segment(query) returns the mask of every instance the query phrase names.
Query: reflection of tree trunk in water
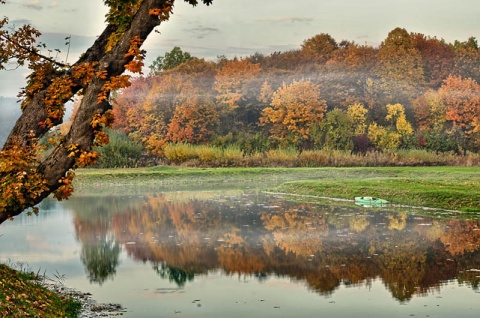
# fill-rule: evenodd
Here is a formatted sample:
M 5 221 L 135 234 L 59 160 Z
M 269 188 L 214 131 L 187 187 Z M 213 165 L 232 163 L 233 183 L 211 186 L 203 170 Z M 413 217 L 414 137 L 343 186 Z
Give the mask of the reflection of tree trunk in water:
M 90 283 L 97 283 L 101 285 L 109 278 L 113 279 L 116 273 L 116 268 L 119 263 L 119 256 L 121 249 L 119 242 L 106 236 L 102 236 L 98 241 L 92 242 L 83 242 L 82 246 L 81 255 L 80 257 L 85 267 L 85 270 L 88 276 Z
M 153 264 L 153 268 L 161 278 L 170 280 L 168 282 L 175 282 L 178 287 L 183 287 L 186 282 L 191 282 L 194 278 L 194 272 L 189 272 L 179 268 L 170 266 L 164 262 L 160 264 Z

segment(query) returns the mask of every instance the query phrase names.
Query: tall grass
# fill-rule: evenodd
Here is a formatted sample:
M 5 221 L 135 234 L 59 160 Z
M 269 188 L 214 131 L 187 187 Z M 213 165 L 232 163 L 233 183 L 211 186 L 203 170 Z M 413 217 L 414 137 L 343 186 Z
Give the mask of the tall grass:
M 237 145 L 218 146 L 202 145 L 172 144 L 165 146 L 164 155 L 170 164 L 207 167 L 337 167 L 370 167 L 393 166 L 480 166 L 480 154 L 469 153 L 465 156 L 459 156 L 453 153 L 437 153 L 425 150 L 398 150 L 394 152 L 368 152 L 364 154 L 358 154 L 347 151 L 327 149 L 298 152 L 294 147 L 273 149 L 263 152 L 244 153 Z
M 237 166 L 241 166 L 244 157 L 242 152 L 238 146 L 230 145 L 224 147 L 201 145 L 193 145 L 182 143 L 179 144 L 175 143 L 167 145 L 164 149 L 164 157 L 170 162 L 176 164 L 185 164 L 191 166 L 209 166 L 216 167 Z
M 285 148 L 275 149 L 269 150 L 266 154 L 266 160 L 268 165 L 270 166 L 293 167 L 298 166 L 298 151 L 292 147 Z
M 184 143 L 172 143 L 167 145 L 164 149 L 164 155 L 166 159 L 175 164 L 180 164 L 185 162 L 191 159 L 195 159 L 196 155 L 192 145 Z

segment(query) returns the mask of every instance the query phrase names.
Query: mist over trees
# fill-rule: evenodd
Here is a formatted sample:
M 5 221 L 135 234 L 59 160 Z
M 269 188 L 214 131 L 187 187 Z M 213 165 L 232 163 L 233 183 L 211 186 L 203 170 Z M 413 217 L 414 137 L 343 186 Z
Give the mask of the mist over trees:
M 436 152 L 477 153 L 480 149 L 480 62 L 480 52 L 476 38 L 448 43 L 443 40 L 417 33 L 410 33 L 402 28 L 394 28 L 378 47 L 358 44 L 347 40 L 337 41 L 328 34 L 322 33 L 305 40 L 300 49 L 266 55 L 258 53 L 246 57 L 229 59 L 220 56 L 215 62 L 194 57 L 176 47 L 152 64 L 150 76 L 135 78 L 131 86 L 120 91 L 114 100 L 115 128 L 123 131 L 134 141 L 145 146 L 150 153 L 161 156 L 170 143 L 206 144 L 224 147 L 235 143 L 245 154 L 254 149 L 269 149 L 293 147 L 300 151 L 318 149 L 395 151 L 399 149 L 424 149 Z M 167 61 L 175 67 L 161 67 Z

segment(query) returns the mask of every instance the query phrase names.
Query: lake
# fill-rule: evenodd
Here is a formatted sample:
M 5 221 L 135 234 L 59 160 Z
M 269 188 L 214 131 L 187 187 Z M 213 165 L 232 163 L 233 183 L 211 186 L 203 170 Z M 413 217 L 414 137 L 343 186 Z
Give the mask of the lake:
M 427 218 L 425 210 L 396 207 L 366 208 L 351 203 L 303 198 L 303 202 L 294 202 L 291 197 L 248 190 L 183 191 L 123 195 L 75 196 L 66 201 L 45 200 L 41 205 L 39 216 L 22 215 L 0 227 L 0 262 L 19 262 L 50 277 L 64 277 L 64 284 L 85 292 L 90 292 L 98 302 L 121 303 L 126 309 L 126 317 L 391 317 L 477 317 L 480 310 L 480 223 L 477 215 L 474 220 L 462 220 L 449 211 L 430 211 Z

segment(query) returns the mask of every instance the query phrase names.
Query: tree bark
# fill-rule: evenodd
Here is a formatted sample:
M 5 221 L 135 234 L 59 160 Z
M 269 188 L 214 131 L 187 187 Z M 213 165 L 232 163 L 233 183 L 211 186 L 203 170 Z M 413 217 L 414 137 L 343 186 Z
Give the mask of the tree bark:
M 49 156 L 38 166 L 37 171 L 42 174 L 47 182 L 47 190 L 42 192 L 35 200 L 35 204 L 39 203 L 60 186 L 59 180 L 65 176 L 67 172 L 75 166 L 75 158 L 69 156 L 68 146 L 75 144 L 83 151 L 91 151 L 94 140 L 94 131 L 91 124 L 94 114 L 102 114 L 112 107 L 106 101 L 98 103 L 97 99 L 107 81 L 112 77 L 120 75 L 125 71 L 125 65 L 132 60 L 132 56 L 126 55 L 131 45 L 129 40 L 136 36 L 143 42 L 147 37 L 161 22 L 158 16 L 150 15 L 150 9 L 165 8 L 167 0 L 144 0 L 124 33 L 111 51 L 106 52 L 105 47 L 110 35 L 116 31 L 116 27 L 108 25 L 102 34 L 96 41 L 75 64 L 86 62 L 98 62 L 97 71 L 106 71 L 108 75 L 104 79 L 96 77 L 84 87 L 74 86 L 70 98 L 83 88 L 83 98 L 69 132 Z M 37 138 L 42 136 L 49 130 L 38 124 L 47 120 L 47 115 L 44 100 L 48 87 L 48 83 L 25 108 L 8 138 L 3 149 L 7 149 L 17 143 L 27 145 L 32 134 Z M 0 211 L 0 224 L 6 220 L 21 213 L 20 208 L 12 208 L 5 211 Z M 60 124 L 60 120 L 54 124 Z

